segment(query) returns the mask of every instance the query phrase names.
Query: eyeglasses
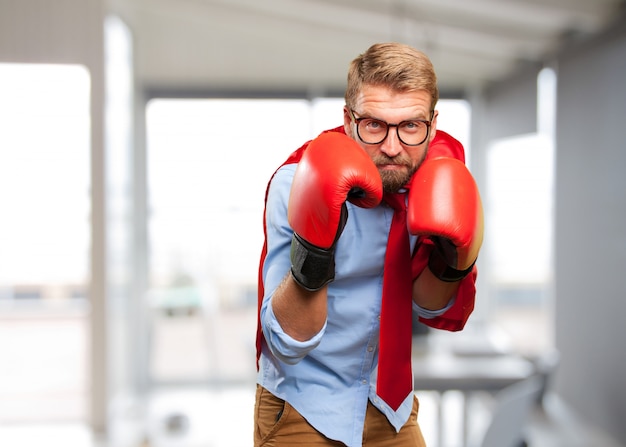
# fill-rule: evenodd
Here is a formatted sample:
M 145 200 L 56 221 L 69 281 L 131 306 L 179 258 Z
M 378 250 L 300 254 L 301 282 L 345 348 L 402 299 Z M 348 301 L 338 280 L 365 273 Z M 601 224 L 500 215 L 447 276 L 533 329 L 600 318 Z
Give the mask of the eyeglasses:
M 396 124 L 392 124 L 378 119 L 366 117 L 356 117 L 355 113 L 352 109 L 348 109 L 352 119 L 357 124 L 357 135 L 363 143 L 373 145 L 382 143 L 387 138 L 390 127 L 395 127 L 398 138 L 402 143 L 408 146 L 418 146 L 425 142 L 429 134 L 431 123 L 429 120 L 406 120 Z

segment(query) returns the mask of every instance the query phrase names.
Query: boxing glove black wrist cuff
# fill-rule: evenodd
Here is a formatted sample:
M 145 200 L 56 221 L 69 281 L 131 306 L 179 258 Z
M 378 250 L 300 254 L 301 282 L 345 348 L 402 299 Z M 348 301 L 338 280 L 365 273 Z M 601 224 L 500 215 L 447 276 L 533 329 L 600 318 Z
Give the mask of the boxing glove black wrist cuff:
M 476 260 L 466 269 L 462 270 L 459 270 L 449 266 L 441 252 L 435 248 L 431 253 L 429 257 L 428 267 L 435 277 L 444 282 L 454 282 L 459 281 L 466 277 L 472 270 Z
M 315 246 L 302 239 L 298 234 L 294 233 L 292 240 L 290 253 L 291 263 L 291 272 L 292 276 L 297 283 L 308 291 L 315 291 L 319 290 L 334 279 L 335 275 L 334 246 L 329 249 L 323 249 Z

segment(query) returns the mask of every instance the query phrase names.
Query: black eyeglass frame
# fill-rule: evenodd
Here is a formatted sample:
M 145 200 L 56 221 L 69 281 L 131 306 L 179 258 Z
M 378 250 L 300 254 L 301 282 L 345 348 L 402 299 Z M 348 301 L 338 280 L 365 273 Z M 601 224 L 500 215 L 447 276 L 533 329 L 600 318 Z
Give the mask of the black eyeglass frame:
M 415 147 L 423 144 L 428 139 L 432 123 L 432 118 L 435 112 L 431 110 L 431 120 L 414 119 L 408 120 L 404 120 L 398 123 L 393 124 L 377 118 L 367 117 L 355 117 L 356 112 L 350 108 L 347 108 L 350 114 L 351 119 L 356 125 L 357 135 L 362 142 L 369 145 L 377 145 L 383 143 L 388 136 L 389 130 L 391 127 L 395 127 L 397 136 L 400 142 L 405 145 Z M 386 125 L 386 130 L 385 134 L 381 140 L 374 143 L 365 141 L 361 136 L 359 130 L 359 123 L 367 119 L 377 121 Z M 410 144 L 405 142 L 400 135 L 399 128 L 403 123 L 418 122 L 424 123 L 427 127 L 427 131 L 424 138 L 421 142 L 414 144 Z

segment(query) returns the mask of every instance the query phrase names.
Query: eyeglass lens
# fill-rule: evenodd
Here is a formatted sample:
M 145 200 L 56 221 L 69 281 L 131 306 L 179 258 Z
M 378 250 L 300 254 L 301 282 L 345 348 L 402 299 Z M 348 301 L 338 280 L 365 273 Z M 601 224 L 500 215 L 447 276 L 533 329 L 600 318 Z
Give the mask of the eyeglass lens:
M 381 143 L 386 139 L 390 127 L 395 127 L 399 140 L 406 145 L 418 145 L 423 143 L 427 138 L 429 127 L 426 122 L 418 120 L 412 120 L 404 121 L 398 124 L 389 124 L 381 120 L 367 118 L 357 119 L 357 129 L 359 136 L 364 143 L 369 144 L 377 144 Z

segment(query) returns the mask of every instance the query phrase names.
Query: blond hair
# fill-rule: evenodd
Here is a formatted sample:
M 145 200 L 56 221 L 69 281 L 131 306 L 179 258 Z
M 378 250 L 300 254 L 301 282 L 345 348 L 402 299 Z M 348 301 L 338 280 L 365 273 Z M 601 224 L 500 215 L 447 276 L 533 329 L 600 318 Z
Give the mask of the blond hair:
M 408 45 L 393 42 L 373 44 L 365 53 L 360 55 L 351 62 L 348 73 L 345 101 L 349 109 L 355 107 L 356 100 L 364 85 L 384 86 L 400 92 L 408 92 L 423 90 L 429 92 L 431 99 L 431 110 L 433 110 L 439 98 L 436 75 L 430 59 L 422 52 Z

